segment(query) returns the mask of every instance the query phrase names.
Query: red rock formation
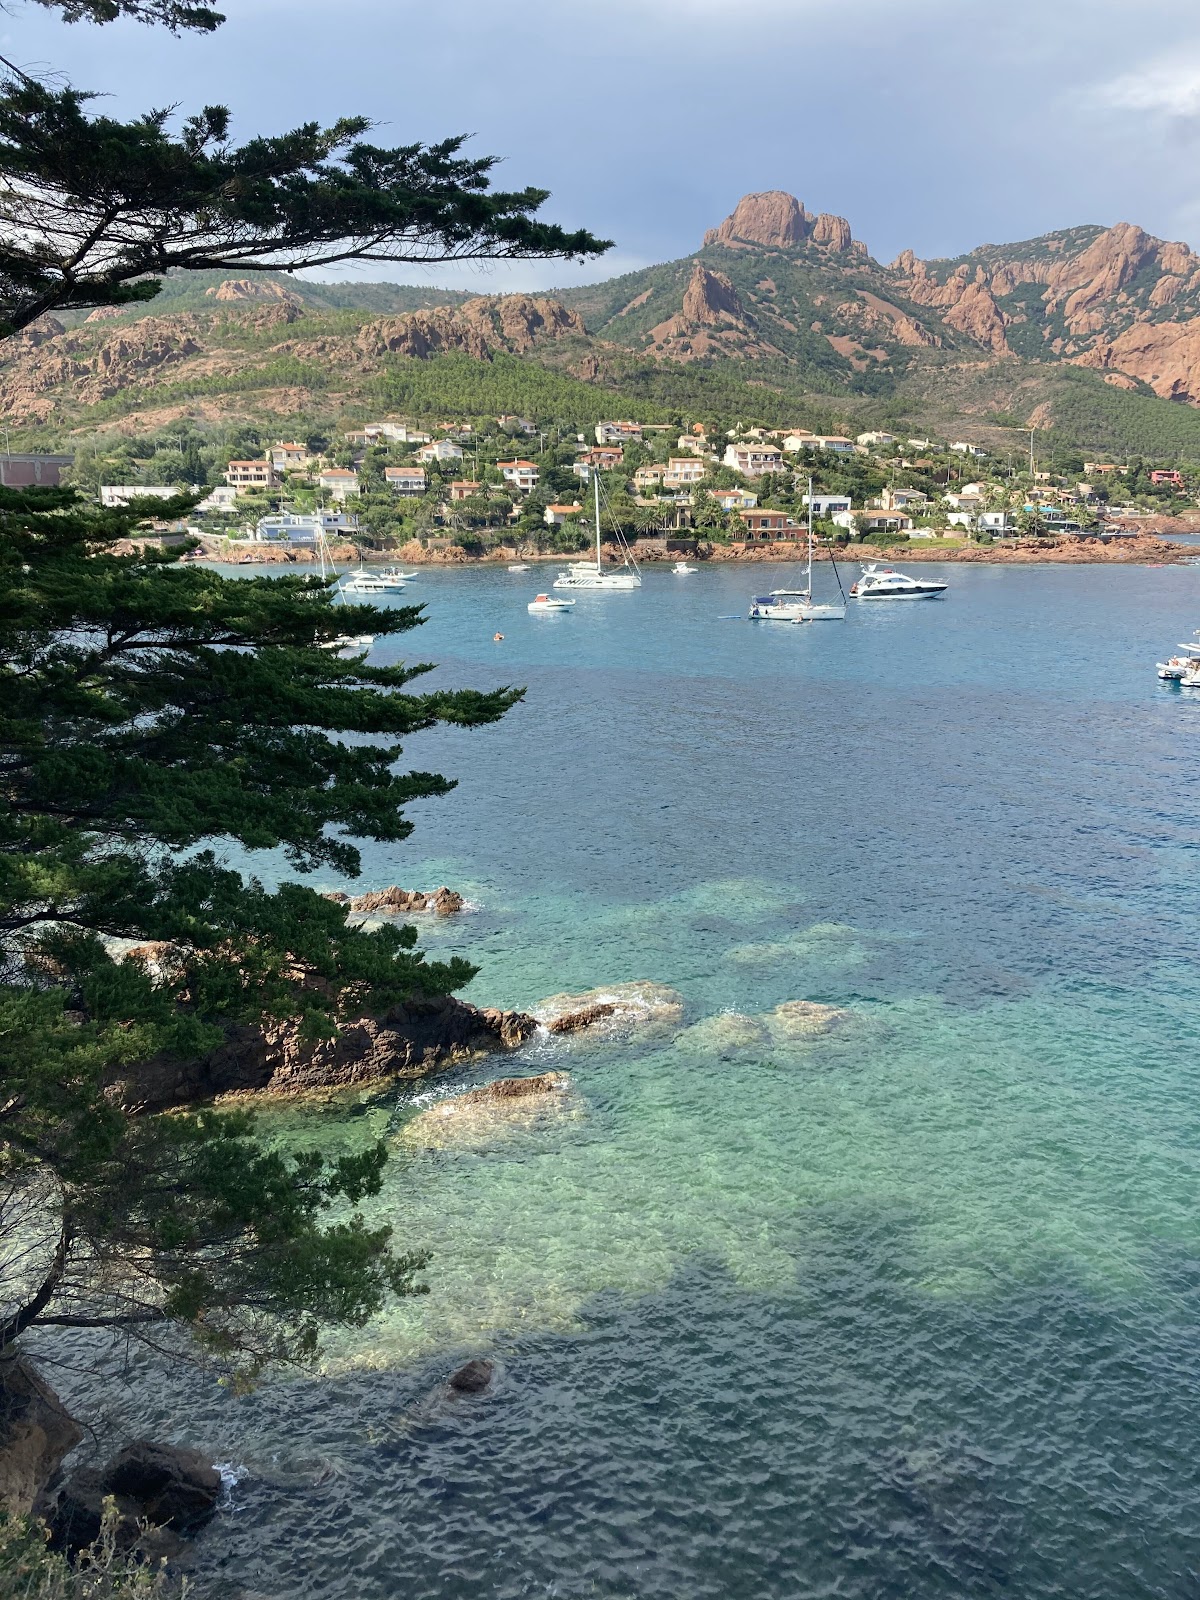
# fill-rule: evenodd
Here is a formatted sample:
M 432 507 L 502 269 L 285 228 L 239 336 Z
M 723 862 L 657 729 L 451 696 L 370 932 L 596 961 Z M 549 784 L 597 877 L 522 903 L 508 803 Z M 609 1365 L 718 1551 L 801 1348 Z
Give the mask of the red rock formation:
M 586 333 L 581 317 L 554 299 L 516 295 L 504 297 L 482 297 L 468 301 L 460 307 L 440 307 L 366 323 L 354 342 L 359 352 L 370 357 L 391 353 L 421 358 L 453 349 L 482 360 L 499 350 L 522 355 L 539 344 Z
M 840 216 L 824 213 L 813 217 L 794 196 L 782 191 L 769 191 L 743 196 L 732 214 L 717 228 L 709 230 L 704 237 L 705 247 L 717 244 L 732 248 L 790 249 L 810 241 L 837 254 L 866 255 L 864 247 L 854 240 L 849 222 Z
M 205 291 L 206 296 L 221 302 L 238 302 L 271 300 L 286 301 L 297 304 L 301 303 L 300 298 L 295 292 L 269 278 L 241 278 L 227 280 Z
M 682 313 L 685 320 L 704 326 L 716 326 L 727 320 L 745 321 L 745 310 L 732 282 L 725 274 L 711 270 L 696 262 L 684 295 Z

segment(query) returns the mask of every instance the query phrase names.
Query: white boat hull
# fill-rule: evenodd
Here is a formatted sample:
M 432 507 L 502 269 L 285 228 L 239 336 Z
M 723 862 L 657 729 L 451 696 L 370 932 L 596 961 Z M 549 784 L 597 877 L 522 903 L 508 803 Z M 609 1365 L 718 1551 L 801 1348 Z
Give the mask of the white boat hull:
M 855 588 L 851 590 L 851 596 L 861 600 L 918 600 L 939 598 L 947 591 L 948 585 L 933 585 L 910 589 L 906 588 L 894 590 L 875 588 L 865 593 L 858 593 Z
M 575 576 L 570 574 L 559 575 L 552 586 L 556 589 L 623 591 L 634 590 L 641 587 L 641 579 L 631 574 L 595 574 Z

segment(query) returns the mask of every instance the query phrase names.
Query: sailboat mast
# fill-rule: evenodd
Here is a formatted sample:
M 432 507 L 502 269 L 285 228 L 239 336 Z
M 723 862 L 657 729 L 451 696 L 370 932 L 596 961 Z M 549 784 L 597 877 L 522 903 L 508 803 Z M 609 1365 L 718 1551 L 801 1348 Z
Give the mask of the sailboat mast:
M 811 603 L 813 582 L 812 574 L 813 552 L 813 479 L 810 474 L 808 481 L 808 541 L 807 564 L 807 578 L 808 596 Z
M 601 529 L 600 506 L 600 470 L 598 464 L 594 469 L 594 479 L 593 486 L 595 510 L 596 565 L 598 574 L 602 571 L 601 558 Z

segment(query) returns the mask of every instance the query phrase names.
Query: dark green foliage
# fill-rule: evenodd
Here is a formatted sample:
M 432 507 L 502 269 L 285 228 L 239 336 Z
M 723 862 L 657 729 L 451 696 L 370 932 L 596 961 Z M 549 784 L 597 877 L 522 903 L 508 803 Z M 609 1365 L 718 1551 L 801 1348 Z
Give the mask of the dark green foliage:
M 0 317 L 11 332 L 53 309 L 125 304 L 154 298 L 160 274 L 172 268 L 291 269 L 342 260 L 424 260 L 592 256 L 608 247 L 583 231 L 571 233 L 534 219 L 546 191 L 491 192 L 492 158 L 464 158 L 461 138 L 388 150 L 364 142 L 368 121 L 351 116 L 324 130 L 311 123 L 284 135 L 231 145 L 227 110 L 209 106 L 173 134 L 167 112 L 153 112 L 131 123 L 89 114 L 89 96 L 12 75 L 0 90 L 0 173 L 6 181 L 0 200 Z
M 245 849 L 282 849 L 301 871 L 325 863 L 351 875 L 359 869 L 354 838 L 403 839 L 406 803 L 450 788 L 438 775 L 400 770 L 400 738 L 441 721 L 468 726 L 495 720 L 515 699 L 511 691 L 410 693 L 426 666 L 375 667 L 321 647 L 351 630 L 396 635 L 420 623 L 419 608 L 335 607 L 326 583 L 308 576 L 232 581 L 156 552 L 120 555 L 111 547 L 146 511 L 86 512 L 66 490 L 0 491 L 0 1050 L 4 1063 L 0 1132 L 0 1237 L 28 1236 L 16 1269 L 4 1275 L 0 1346 L 34 1326 L 183 1324 L 222 1356 L 251 1368 L 267 1359 L 311 1357 L 321 1321 L 362 1321 L 391 1293 L 411 1290 L 420 1255 L 393 1253 L 386 1230 L 325 1214 L 378 1191 L 384 1156 L 379 1148 L 332 1164 L 264 1149 L 248 1116 L 207 1111 L 156 1119 L 129 1118 L 103 1092 L 106 1083 L 151 1057 L 190 1057 L 218 1043 L 231 1024 L 290 1017 L 311 1034 L 327 1032 L 344 1012 L 377 1010 L 412 996 L 445 993 L 474 975 L 466 962 L 425 963 L 408 928 L 367 932 L 347 925 L 343 908 L 294 883 L 271 892 L 220 863 L 205 841 L 235 840 Z M 163 941 L 159 960 L 119 959 L 130 942 Z

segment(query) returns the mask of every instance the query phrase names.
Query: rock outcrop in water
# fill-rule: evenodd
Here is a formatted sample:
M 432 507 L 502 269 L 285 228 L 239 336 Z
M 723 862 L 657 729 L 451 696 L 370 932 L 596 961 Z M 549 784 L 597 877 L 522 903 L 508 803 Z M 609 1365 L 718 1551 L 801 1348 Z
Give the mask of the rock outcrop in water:
M 0 1504 L 15 1516 L 28 1514 L 68 1453 L 83 1440 L 83 1433 L 53 1390 L 20 1353 L 13 1352 L 0 1359 Z
M 117 1546 L 128 1549 L 144 1543 L 146 1526 L 179 1534 L 194 1532 L 212 1518 L 216 1511 L 221 1490 L 221 1477 L 205 1454 L 189 1448 L 138 1440 L 128 1445 L 102 1469 L 80 1468 L 48 1501 L 42 1510 L 56 1548 L 72 1551 L 83 1549 L 99 1537 L 106 1498 L 114 1498 L 118 1515 Z
M 388 915 L 430 911 L 443 915 L 449 915 L 462 910 L 465 903 L 463 897 L 445 886 L 429 892 L 409 890 L 391 886 L 383 890 L 371 892 L 354 897 L 338 891 L 329 892 L 324 898 L 346 906 L 351 913 Z
M 399 1136 L 402 1143 L 410 1147 L 430 1149 L 479 1147 L 578 1115 L 579 1106 L 573 1095 L 571 1081 L 566 1073 L 554 1071 L 530 1077 L 501 1079 L 439 1102 L 409 1122 Z
M 232 1027 L 222 1045 L 204 1056 L 186 1062 L 159 1057 L 124 1072 L 110 1083 L 109 1092 L 129 1109 L 148 1113 L 233 1093 L 260 1092 L 277 1095 L 353 1087 L 390 1078 L 421 1078 L 476 1055 L 519 1047 L 538 1030 L 538 1019 L 522 1013 L 478 1008 L 449 995 L 412 999 L 377 1017 L 364 1017 L 344 1022 L 333 1039 L 314 1041 L 303 1040 L 296 1022 L 280 1022 L 264 1027 Z
M 645 980 L 617 984 L 578 993 L 561 993 L 550 997 L 535 1006 L 535 1016 L 550 1032 L 572 1032 L 585 1027 L 605 1036 L 674 1031 L 683 1020 L 684 1002 L 678 991 L 661 984 Z

